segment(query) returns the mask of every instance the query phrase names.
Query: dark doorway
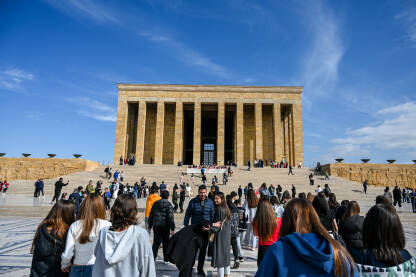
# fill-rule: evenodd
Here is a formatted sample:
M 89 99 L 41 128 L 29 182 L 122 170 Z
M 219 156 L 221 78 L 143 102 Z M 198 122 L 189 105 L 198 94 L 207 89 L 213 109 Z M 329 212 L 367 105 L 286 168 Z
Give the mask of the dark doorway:
M 233 105 L 226 105 L 225 110 L 225 123 L 224 125 L 225 129 L 224 136 L 225 134 L 224 143 L 225 147 L 224 152 L 224 163 L 226 164 L 230 161 L 234 161 L 235 138 L 234 136 L 235 132 L 234 127 L 235 129 L 235 114 L 236 108 L 235 104 Z
M 194 105 L 192 104 L 184 104 L 183 107 L 183 127 L 184 125 L 183 132 L 183 163 L 186 165 L 192 165 L 193 163 L 193 145 L 194 139 L 193 141 L 194 129 Z
M 217 104 L 203 104 L 201 107 L 201 161 L 199 161 L 203 164 L 215 164 L 217 161 L 216 148 L 217 150 L 217 131 L 218 109 Z

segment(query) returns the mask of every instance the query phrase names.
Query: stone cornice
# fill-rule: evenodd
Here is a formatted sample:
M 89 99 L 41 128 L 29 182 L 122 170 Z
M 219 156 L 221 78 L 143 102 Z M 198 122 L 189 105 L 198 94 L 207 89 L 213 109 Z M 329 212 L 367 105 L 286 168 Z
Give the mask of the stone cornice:
M 155 84 L 122 84 L 118 83 L 117 86 L 119 91 L 171 91 L 194 92 L 230 92 L 253 93 L 289 93 L 302 94 L 303 86 L 242 86 L 220 85 L 177 85 Z

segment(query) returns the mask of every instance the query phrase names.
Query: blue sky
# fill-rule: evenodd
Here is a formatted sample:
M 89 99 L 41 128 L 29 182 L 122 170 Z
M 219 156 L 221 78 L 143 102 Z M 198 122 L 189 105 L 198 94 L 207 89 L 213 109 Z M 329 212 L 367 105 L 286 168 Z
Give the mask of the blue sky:
M 181 1 L 177 0 L 133 1 L 85 1 L 79 0 L 11 1 L 3 0 L 0 4 L 0 94 L 2 119 L 0 141 L 0 151 L 12 157 L 27 152 L 39 157 L 45 157 L 47 153 L 56 153 L 60 157 L 70 157 L 74 153 L 81 153 L 86 158 L 104 162 L 112 160 L 117 102 L 116 83 L 217 84 L 240 85 L 304 85 L 303 105 L 305 164 L 310 166 L 317 161 L 332 161 L 336 157 L 342 157 L 348 162 L 359 162 L 360 158 L 369 157 L 374 162 L 383 162 L 387 159 L 395 159 L 401 163 L 410 163 L 416 156 L 416 1 L 303 1 L 245 1 L 241 0 Z

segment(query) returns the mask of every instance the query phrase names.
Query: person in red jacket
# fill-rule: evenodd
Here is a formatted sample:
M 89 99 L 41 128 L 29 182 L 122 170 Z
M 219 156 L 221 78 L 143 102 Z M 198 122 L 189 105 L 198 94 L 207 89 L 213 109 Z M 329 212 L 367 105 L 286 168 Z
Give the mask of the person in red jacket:
M 268 197 L 265 197 L 260 200 L 258 204 L 256 214 L 253 220 L 253 229 L 254 235 L 259 237 L 259 246 L 257 260 L 258 267 L 267 251 L 267 249 L 277 241 L 281 225 L 281 218 L 276 216 Z

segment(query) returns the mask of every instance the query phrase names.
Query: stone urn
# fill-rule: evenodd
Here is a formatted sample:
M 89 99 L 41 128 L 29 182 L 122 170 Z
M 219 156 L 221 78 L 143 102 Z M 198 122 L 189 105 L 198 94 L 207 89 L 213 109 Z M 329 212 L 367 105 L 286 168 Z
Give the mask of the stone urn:
M 391 159 L 387 160 L 386 161 L 390 164 L 392 164 L 397 160 Z
M 27 157 L 31 156 L 31 154 L 29 153 L 22 153 L 22 156 Z
M 364 163 L 367 163 L 371 160 L 367 158 L 363 159 L 360 160 Z
M 50 158 L 54 158 L 56 155 L 57 154 L 47 154 Z
M 0 157 L 2 157 L 6 155 L 6 153 L 0 153 Z
M 74 154 L 72 155 L 76 158 L 79 158 L 83 155 L 79 154 Z
M 341 163 L 344 159 L 340 158 L 336 158 L 335 160 L 337 163 Z

